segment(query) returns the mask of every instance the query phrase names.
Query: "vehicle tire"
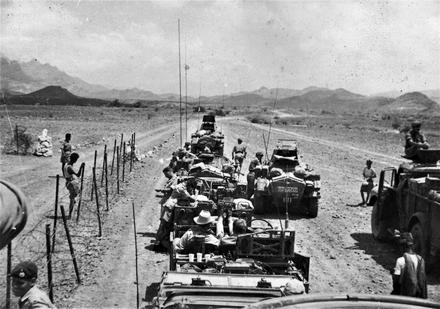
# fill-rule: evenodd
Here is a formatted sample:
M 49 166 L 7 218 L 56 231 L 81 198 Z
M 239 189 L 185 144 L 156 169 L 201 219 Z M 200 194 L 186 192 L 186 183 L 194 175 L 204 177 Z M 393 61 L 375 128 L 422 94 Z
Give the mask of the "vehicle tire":
M 318 214 L 318 212 L 319 204 L 318 199 L 314 198 L 310 199 L 309 198 L 308 205 L 308 216 L 311 218 L 316 218 Z
M 428 258 L 427 253 L 427 249 L 426 240 L 424 236 L 422 225 L 418 222 L 411 227 L 410 231 L 413 237 L 414 245 L 414 251 L 420 255 L 427 261 Z
M 387 226 L 385 221 L 379 219 L 379 206 L 377 201 L 377 199 L 375 203 L 374 203 L 371 215 L 371 227 L 372 233 L 374 238 L 378 240 L 387 240 L 388 238 Z

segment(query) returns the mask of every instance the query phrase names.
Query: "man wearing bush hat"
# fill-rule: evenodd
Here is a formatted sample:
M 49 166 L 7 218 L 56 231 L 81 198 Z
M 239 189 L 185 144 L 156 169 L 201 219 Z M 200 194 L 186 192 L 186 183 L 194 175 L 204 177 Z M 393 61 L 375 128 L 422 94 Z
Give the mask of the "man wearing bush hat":
M 421 122 L 417 121 L 413 121 L 411 125 L 412 129 L 407 132 L 405 136 L 405 154 L 407 158 L 416 161 L 418 160 L 418 151 L 421 149 L 428 149 L 429 145 L 424 135 L 420 132 L 421 126 Z
M 36 282 L 38 273 L 38 269 L 35 263 L 29 261 L 21 262 L 15 266 L 11 273 L 12 281 L 12 289 L 15 296 L 20 297 L 18 304 L 18 309 L 35 309 L 52 308 L 56 308 L 52 303 L 46 293 L 41 290 L 36 286 Z
M 204 243 L 209 244 L 214 246 L 218 246 L 220 242 L 218 238 L 215 237 L 216 233 L 211 229 L 211 224 L 217 219 L 212 216 L 208 210 L 201 210 L 198 216 L 194 217 L 193 220 L 197 226 L 193 227 L 186 231 L 182 237 L 174 239 L 173 243 L 175 251 L 186 251 L 190 249 L 194 239 L 197 237 L 204 236 Z

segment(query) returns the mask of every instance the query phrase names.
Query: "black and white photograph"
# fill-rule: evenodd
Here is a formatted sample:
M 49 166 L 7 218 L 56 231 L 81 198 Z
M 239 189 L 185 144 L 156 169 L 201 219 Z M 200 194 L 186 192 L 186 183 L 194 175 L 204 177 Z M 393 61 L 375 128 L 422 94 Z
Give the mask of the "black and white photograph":
M 389 308 L 440 308 L 440 0 L 381 0 L 0 0 L 0 309 L 77 308 L 192 309 Z

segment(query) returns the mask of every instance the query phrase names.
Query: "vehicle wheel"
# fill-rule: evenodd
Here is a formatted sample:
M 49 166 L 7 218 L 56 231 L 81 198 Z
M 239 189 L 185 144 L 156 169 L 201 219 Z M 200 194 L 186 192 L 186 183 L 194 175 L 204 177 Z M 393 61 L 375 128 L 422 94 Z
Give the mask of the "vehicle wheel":
M 318 214 L 318 205 L 319 207 L 318 199 L 313 198 L 308 201 L 308 214 L 310 218 L 316 218 Z
M 380 220 L 379 215 L 379 206 L 377 200 L 373 206 L 373 207 L 371 215 L 371 227 L 372 233 L 374 238 L 378 240 L 387 240 L 388 238 L 387 226 L 385 221 L 384 220 Z
M 425 260 L 426 262 L 427 258 L 427 251 L 426 240 L 424 236 L 422 225 L 418 222 L 412 226 L 410 231 L 413 237 L 414 245 L 414 251 L 422 256 Z

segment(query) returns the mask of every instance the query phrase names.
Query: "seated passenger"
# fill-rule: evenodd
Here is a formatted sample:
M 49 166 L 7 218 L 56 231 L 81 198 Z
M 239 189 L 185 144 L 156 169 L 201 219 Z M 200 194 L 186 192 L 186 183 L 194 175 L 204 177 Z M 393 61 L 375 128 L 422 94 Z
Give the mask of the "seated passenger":
M 177 205 L 178 201 L 194 202 L 196 200 L 187 192 L 187 186 L 185 182 L 172 186 L 172 191 L 171 195 L 165 203 L 161 206 L 160 224 L 156 236 L 156 250 L 168 249 L 169 245 L 169 235 L 172 229 L 173 223 L 173 211 L 175 206 Z
M 411 159 L 415 161 L 419 161 L 418 154 L 420 149 L 428 149 L 429 145 L 424 135 L 420 131 L 421 127 L 421 123 L 416 121 L 412 123 L 412 129 L 407 132 L 405 138 L 405 154 L 406 158 Z
M 174 250 L 177 252 L 186 252 L 191 250 L 197 236 L 204 236 L 204 245 L 208 244 L 213 246 L 218 247 L 220 241 L 216 237 L 214 232 L 211 228 L 211 224 L 215 221 L 215 218 L 211 216 L 210 212 L 207 210 L 202 210 L 198 216 L 193 218 L 193 219 L 197 226 L 191 228 L 183 234 L 182 238 L 175 238 L 173 242 Z
M 235 245 L 237 241 L 237 235 L 244 234 L 248 232 L 248 230 L 247 225 L 245 220 L 241 218 L 237 218 L 229 217 L 228 220 L 229 231 L 229 235 L 222 236 L 224 235 L 224 231 L 219 233 L 219 237 L 221 237 L 221 241 L 220 244 L 223 245 Z M 223 227 L 221 224 L 221 228 L 224 228 Z M 218 228 L 219 231 L 221 229 L 220 228 Z M 217 221 L 220 222 L 221 220 Z M 219 223 L 218 226 L 219 227 Z

